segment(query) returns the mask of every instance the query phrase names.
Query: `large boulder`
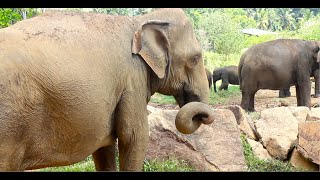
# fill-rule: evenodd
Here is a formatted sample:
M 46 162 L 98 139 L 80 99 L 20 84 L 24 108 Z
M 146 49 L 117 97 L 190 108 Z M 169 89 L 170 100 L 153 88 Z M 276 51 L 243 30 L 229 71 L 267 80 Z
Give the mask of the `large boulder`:
M 256 135 L 256 131 L 253 124 L 249 119 L 250 119 L 250 117 L 246 115 L 245 111 L 239 106 L 237 105 L 233 105 L 225 107 L 230 110 L 234 113 L 238 125 L 240 130 L 248 137 L 254 140 L 258 140 L 257 136 Z
M 318 171 L 319 167 L 318 165 L 303 157 L 301 153 L 295 148 L 294 148 L 290 158 L 289 161 L 293 166 L 299 168 L 310 171 Z
M 311 108 L 311 111 L 307 114 L 306 121 L 319 121 L 320 119 L 320 108 Z
M 295 144 L 297 139 L 298 131 L 298 121 L 292 114 L 288 107 L 276 107 L 274 108 L 266 109 L 261 112 L 261 117 L 256 123 L 256 128 L 258 135 L 261 139 L 264 146 L 268 151 L 272 157 L 279 159 L 284 160 L 288 158 L 288 154 Z
M 266 160 L 270 160 L 273 159 L 268 152 L 263 146 L 261 143 L 248 138 L 247 137 L 247 141 L 251 147 L 253 151 L 254 155 L 255 155 L 260 159 Z
M 293 115 L 299 122 L 303 122 L 306 121 L 307 116 L 310 111 L 308 107 L 304 106 L 299 106 L 297 107 L 289 107 L 289 109 Z
M 299 129 L 298 144 L 297 148 L 300 153 L 306 158 L 319 165 L 320 163 L 320 121 L 308 121 L 300 123 L 299 124 Z
M 246 170 L 246 166 L 242 144 L 240 138 L 240 132 L 237 126 L 236 120 L 232 112 L 226 109 L 216 109 L 218 110 L 213 110 L 216 114 L 214 123 L 207 125 L 201 125 L 200 128 L 193 133 L 188 135 L 182 134 L 175 128 L 175 117 L 178 111 L 179 110 L 166 110 L 153 112 L 148 116 L 150 132 L 150 138 L 146 159 L 165 159 L 171 157 L 184 160 L 188 162 L 199 171 L 242 171 Z

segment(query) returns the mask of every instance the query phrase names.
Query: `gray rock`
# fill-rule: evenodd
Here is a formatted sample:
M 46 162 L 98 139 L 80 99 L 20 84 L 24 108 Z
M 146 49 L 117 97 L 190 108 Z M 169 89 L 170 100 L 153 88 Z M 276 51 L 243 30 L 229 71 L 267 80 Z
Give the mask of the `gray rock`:
M 277 107 L 273 108 L 267 109 L 261 111 L 261 117 L 256 123 L 256 128 L 258 135 L 261 139 L 264 146 L 272 157 L 283 160 L 287 159 L 288 154 L 293 148 L 296 143 L 297 139 L 298 131 L 298 120 L 293 116 L 288 107 Z

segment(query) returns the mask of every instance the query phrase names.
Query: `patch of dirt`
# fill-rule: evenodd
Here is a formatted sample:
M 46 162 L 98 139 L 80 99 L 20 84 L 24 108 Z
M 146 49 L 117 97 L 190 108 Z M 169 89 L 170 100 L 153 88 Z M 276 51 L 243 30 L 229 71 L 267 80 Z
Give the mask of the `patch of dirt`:
M 284 106 L 288 106 L 288 107 L 292 106 L 295 107 L 297 106 L 296 91 L 294 86 L 290 87 L 291 97 L 281 98 L 278 97 L 279 90 L 260 90 L 256 93 L 255 98 L 255 109 L 258 113 L 259 112 L 265 109 L 270 108 Z M 229 99 L 226 103 L 217 105 L 212 105 L 212 107 L 217 108 L 221 108 L 227 105 L 240 105 L 241 101 L 241 96 L 237 96 L 239 97 L 233 97 Z M 166 104 L 164 105 L 150 102 L 149 105 L 150 105 L 157 108 L 164 109 L 178 109 L 180 108 L 176 105 L 172 104 Z M 311 104 L 314 108 L 315 107 L 320 105 L 320 98 L 317 98 L 311 97 Z M 312 83 L 311 95 L 312 94 L 314 94 L 314 83 Z

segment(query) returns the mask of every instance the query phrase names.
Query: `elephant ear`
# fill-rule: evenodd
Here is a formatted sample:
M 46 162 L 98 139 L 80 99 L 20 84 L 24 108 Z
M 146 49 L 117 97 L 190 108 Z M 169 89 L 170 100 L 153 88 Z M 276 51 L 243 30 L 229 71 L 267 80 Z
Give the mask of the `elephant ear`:
M 156 20 L 151 20 L 143 23 L 135 32 L 133 39 L 132 49 L 132 53 L 140 55 L 150 67 L 159 78 L 164 78 L 166 72 L 166 68 L 170 61 L 170 45 L 166 33 L 163 31 L 170 26 L 168 22 Z

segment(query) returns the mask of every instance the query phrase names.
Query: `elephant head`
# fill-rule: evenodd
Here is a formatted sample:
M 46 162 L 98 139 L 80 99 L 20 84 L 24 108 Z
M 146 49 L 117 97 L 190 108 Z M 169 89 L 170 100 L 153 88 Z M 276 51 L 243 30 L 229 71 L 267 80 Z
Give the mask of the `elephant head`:
M 195 36 L 192 25 L 184 13 L 181 9 L 162 9 L 143 16 L 137 17 L 137 20 L 142 23 L 138 29 L 137 29 L 133 38 L 132 52 L 142 57 L 150 69 L 150 90 L 151 95 L 156 92 L 167 95 L 173 95 L 180 107 L 181 107 L 190 102 L 203 102 L 198 106 L 202 106 L 204 103 L 208 103 L 209 95 L 209 86 L 203 61 L 201 48 Z M 204 114 L 203 110 L 198 113 Z M 205 113 L 209 115 L 210 111 Z

